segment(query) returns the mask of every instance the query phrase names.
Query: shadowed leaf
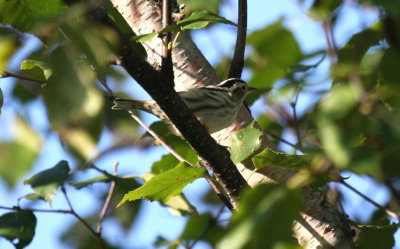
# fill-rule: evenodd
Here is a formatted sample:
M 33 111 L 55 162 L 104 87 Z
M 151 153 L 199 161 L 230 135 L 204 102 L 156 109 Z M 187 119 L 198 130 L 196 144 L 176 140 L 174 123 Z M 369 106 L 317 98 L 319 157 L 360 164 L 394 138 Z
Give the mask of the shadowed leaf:
M 30 244 L 32 240 L 35 233 L 36 221 L 36 217 L 32 212 L 28 211 L 19 211 L 15 212 L 11 212 L 4 214 L 0 217 L 0 237 L 3 237 L 12 243 L 16 249 L 21 249 Z
M 60 161 L 57 165 L 52 168 L 42 171 L 28 179 L 24 181 L 24 184 L 29 184 L 34 189 L 35 193 L 44 198 L 47 202 L 51 203 L 53 197 L 58 187 L 62 186 L 66 179 L 68 178 L 70 169 L 67 161 Z

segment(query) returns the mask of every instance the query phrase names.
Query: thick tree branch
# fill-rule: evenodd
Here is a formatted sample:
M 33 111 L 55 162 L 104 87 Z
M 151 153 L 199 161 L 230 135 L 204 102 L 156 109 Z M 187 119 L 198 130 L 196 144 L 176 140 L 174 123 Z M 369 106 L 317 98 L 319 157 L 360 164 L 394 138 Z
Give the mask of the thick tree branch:
M 335 248 L 354 248 L 353 237 L 348 220 L 335 209 L 327 205 L 321 205 L 324 199 L 322 196 L 309 187 L 302 188 L 306 202 L 306 210 L 303 215 L 306 225 L 297 223 L 294 230 L 299 242 L 308 249 L 322 248 L 322 244 L 316 238 L 312 233 L 316 232 L 326 240 L 332 246 L 343 246 Z M 183 32 L 179 37 L 173 49 L 172 59 L 174 64 L 175 82 L 175 89 L 182 90 L 200 85 L 217 84 L 220 80 L 216 73 L 187 34 Z M 133 30 L 133 31 L 139 35 L 150 33 L 161 28 L 161 20 L 158 7 L 153 5 L 153 1 L 143 0 L 111 0 L 115 6 Z M 250 185 L 254 186 L 260 183 L 274 180 L 283 182 L 288 180 L 295 172 L 276 168 L 265 168 L 261 171 L 255 171 L 250 159 L 245 162 L 235 165 Z M 230 133 L 248 125 L 253 119 L 244 106 L 239 113 L 238 118 L 231 126 L 212 135 L 220 143 L 226 145 L 230 144 Z M 162 44 L 159 39 L 153 39 L 152 41 L 144 43 L 148 56 L 147 60 L 153 68 L 160 68 L 160 57 Z M 261 149 L 271 146 L 271 143 L 266 136 L 263 136 Z M 208 156 L 218 156 L 222 158 L 228 157 L 223 150 L 221 155 L 218 151 L 209 151 L 216 154 Z M 191 120 L 186 124 L 191 126 Z M 159 91 L 163 91 L 162 87 Z
M 172 51 L 170 47 L 171 45 L 171 39 L 172 35 L 171 32 L 168 32 L 162 35 L 163 45 L 162 53 L 161 58 L 161 73 L 162 77 L 165 81 L 165 84 L 168 84 L 173 89 L 174 83 L 173 65 L 172 60 Z M 171 24 L 172 15 L 171 12 L 171 1 L 169 0 L 163 0 L 162 5 L 162 27 L 164 28 Z
M 247 27 L 247 0 L 238 0 L 238 20 L 237 35 L 235 49 L 233 58 L 232 63 L 230 67 L 229 78 L 240 78 L 243 70 L 244 64 L 244 57 L 246 41 Z
M 121 49 L 119 53 L 121 64 L 125 69 L 149 94 L 159 105 L 182 135 L 198 154 L 202 158 L 204 167 L 213 173 L 220 184 L 228 195 L 234 208 L 238 201 L 240 192 L 247 184 L 231 160 L 229 152 L 223 147 L 217 144 L 214 139 L 210 136 L 204 126 L 200 124 L 196 118 L 172 87 L 164 83 L 164 80 L 161 73 L 153 68 L 136 50 L 131 43 L 117 28 L 102 9 L 98 9 L 91 14 L 103 23 L 115 30 L 118 34 L 121 42 Z

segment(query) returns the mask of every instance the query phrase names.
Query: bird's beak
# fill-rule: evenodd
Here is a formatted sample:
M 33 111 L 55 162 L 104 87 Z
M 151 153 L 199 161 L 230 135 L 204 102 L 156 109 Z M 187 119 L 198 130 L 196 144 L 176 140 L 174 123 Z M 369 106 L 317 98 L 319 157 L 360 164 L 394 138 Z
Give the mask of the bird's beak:
M 252 87 L 248 87 L 248 91 L 255 91 L 259 89 Z

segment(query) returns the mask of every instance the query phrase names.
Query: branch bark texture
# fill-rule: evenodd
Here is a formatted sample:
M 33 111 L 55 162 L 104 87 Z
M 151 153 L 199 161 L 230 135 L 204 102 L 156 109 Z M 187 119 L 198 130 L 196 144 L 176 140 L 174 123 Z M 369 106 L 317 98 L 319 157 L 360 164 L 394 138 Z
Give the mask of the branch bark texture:
M 228 152 L 214 143 L 203 127 L 199 125 L 193 114 L 189 112 L 176 93 L 163 86 L 161 77 L 156 73 L 161 64 L 162 43 L 160 39 L 155 39 L 144 44 L 148 55 L 147 62 L 141 61 L 127 50 L 123 52 L 123 65 L 128 71 L 158 103 L 186 139 L 209 164 L 210 169 L 220 179 L 228 180 L 229 186 L 223 186 L 234 195 L 235 201 L 240 190 L 245 183 L 237 177 L 237 171 L 232 169 L 233 165 L 229 158 Z M 302 189 L 306 203 L 306 210 L 301 214 L 302 218 L 295 223 L 293 228 L 295 236 L 306 249 L 329 248 L 338 248 L 342 249 L 355 248 L 352 238 L 353 234 L 347 218 L 331 206 L 325 203 L 324 197 L 314 192 L 309 186 Z M 175 90 L 183 90 L 202 85 L 217 84 L 221 80 L 208 62 L 187 34 L 181 33 L 172 51 L 172 59 L 174 67 Z M 159 8 L 151 1 L 145 0 L 111 0 L 115 7 L 121 14 L 136 34 L 141 35 L 150 33 L 161 28 L 161 16 Z M 274 168 L 264 168 L 262 172 L 255 172 L 251 160 L 235 165 L 249 185 L 254 186 L 263 182 L 278 181 L 287 181 L 295 172 Z M 212 135 L 219 144 L 230 145 L 229 138 L 232 132 L 247 126 L 253 119 L 244 106 L 238 116 L 237 120 L 229 127 Z M 261 150 L 267 147 L 273 147 L 267 136 L 263 136 Z M 230 181 L 232 177 L 239 180 Z M 216 166 L 217 172 L 212 170 Z

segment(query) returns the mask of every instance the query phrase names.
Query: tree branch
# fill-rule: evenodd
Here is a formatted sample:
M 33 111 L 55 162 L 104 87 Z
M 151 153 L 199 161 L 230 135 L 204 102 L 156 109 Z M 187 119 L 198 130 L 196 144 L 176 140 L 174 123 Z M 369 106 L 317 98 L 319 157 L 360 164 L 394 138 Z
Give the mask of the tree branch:
M 168 84 L 172 89 L 174 86 L 174 76 L 172 58 L 171 39 L 172 35 L 171 32 L 168 32 L 162 35 L 163 45 L 161 57 L 161 77 L 165 80 L 165 84 Z M 171 24 L 171 1 L 169 0 L 163 0 L 162 3 L 162 27 L 164 28 Z
M 243 70 L 244 64 L 244 57 L 246 41 L 247 25 L 247 0 L 239 0 L 238 5 L 238 20 L 237 35 L 235 49 L 233 58 L 230 69 L 229 76 L 228 78 L 240 78 Z
M 229 152 L 223 147 L 217 144 L 214 139 L 210 136 L 205 128 L 188 108 L 173 88 L 163 82 L 162 76 L 160 72 L 154 69 L 132 45 L 131 43 L 113 23 L 102 9 L 96 9 L 92 15 L 118 33 L 121 43 L 121 50 L 119 54 L 121 60 L 121 64 L 125 69 L 149 94 L 157 103 L 186 140 L 203 160 L 205 168 L 213 173 L 229 197 L 234 207 L 236 206 L 238 201 L 240 192 L 247 184 L 231 160 Z
M 110 206 L 112 196 L 114 192 L 116 185 L 116 181 L 112 181 L 110 187 L 110 188 L 103 206 L 101 213 L 100 213 L 98 225 L 96 229 L 97 234 L 101 235 L 102 229 L 102 225 L 103 221 L 107 214 L 107 212 Z M 116 177 L 118 174 L 118 167 L 119 163 L 117 162 L 115 162 L 113 166 L 113 173 Z

